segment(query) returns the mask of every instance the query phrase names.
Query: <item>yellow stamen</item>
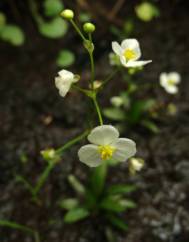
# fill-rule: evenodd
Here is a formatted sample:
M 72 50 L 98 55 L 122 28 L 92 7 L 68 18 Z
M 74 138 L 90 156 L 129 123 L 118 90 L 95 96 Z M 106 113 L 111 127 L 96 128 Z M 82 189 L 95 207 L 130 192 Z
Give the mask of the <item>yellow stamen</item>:
M 99 153 L 101 154 L 101 158 L 102 160 L 106 160 L 111 158 L 115 150 L 115 148 L 109 145 L 101 145 L 103 146 L 99 146 Z
M 168 85 L 172 86 L 176 84 L 175 83 L 173 79 L 172 81 L 171 79 L 167 81 Z
M 134 51 L 130 49 L 126 49 L 123 54 L 127 61 L 130 60 L 132 60 L 136 58 L 136 55 Z

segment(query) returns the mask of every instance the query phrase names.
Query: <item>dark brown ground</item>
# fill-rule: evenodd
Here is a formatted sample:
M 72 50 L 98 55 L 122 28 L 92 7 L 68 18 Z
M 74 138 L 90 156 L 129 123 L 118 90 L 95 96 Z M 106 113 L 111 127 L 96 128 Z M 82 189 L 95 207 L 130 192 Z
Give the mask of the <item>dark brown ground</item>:
M 44 162 L 39 156 L 40 150 L 49 147 L 58 147 L 75 135 L 82 132 L 86 118 L 85 107 L 86 99 L 75 93 L 71 94 L 64 99 L 58 96 L 54 86 L 53 79 L 57 71 L 55 63 L 55 57 L 59 49 L 66 46 L 80 53 L 77 58 L 79 69 L 75 64 L 75 70 L 82 71 L 84 81 L 86 81 L 88 73 L 84 69 L 87 60 L 81 56 L 80 43 L 69 33 L 68 38 L 64 40 L 53 41 L 40 37 L 34 28 L 27 28 L 28 38 L 26 44 L 20 48 L 15 48 L 1 42 L 0 49 L 1 57 L 0 64 L 1 68 L 0 101 L 0 136 L 1 140 L 0 153 L 0 217 L 28 225 L 40 232 L 43 242 L 105 242 L 103 230 L 105 225 L 101 218 L 88 220 L 69 226 L 62 223 L 63 212 L 57 206 L 57 200 L 70 194 L 70 188 L 67 183 L 67 176 L 72 172 L 84 181 L 89 171 L 87 167 L 79 163 L 76 155 L 79 144 L 65 154 L 62 160 L 52 172 L 47 183 L 41 192 L 42 205 L 38 206 L 30 201 L 30 196 L 23 186 L 15 182 L 15 174 L 21 174 L 28 178 L 31 182 L 35 182 L 38 176 L 45 166 Z M 163 71 L 178 71 L 183 76 L 179 94 L 171 99 L 161 88 L 151 91 L 148 95 L 152 95 L 161 100 L 172 100 L 177 104 L 178 113 L 175 117 L 169 118 L 159 124 L 161 131 L 158 135 L 152 135 L 147 131 L 137 127 L 127 132 L 126 136 L 132 138 L 137 142 L 138 154 L 146 160 L 146 168 L 138 175 L 134 177 L 129 177 L 126 164 L 121 165 L 115 169 L 110 169 L 109 182 L 123 182 L 136 183 L 139 188 L 132 197 L 138 204 L 137 209 L 130 211 L 124 215 L 129 225 L 127 234 L 116 232 L 118 242 L 189 242 L 189 155 L 188 149 L 189 139 L 189 108 L 188 61 L 189 57 L 188 46 L 189 42 L 188 27 L 188 9 L 185 1 L 171 3 L 161 4 L 161 18 L 149 23 L 137 22 L 135 37 L 140 40 L 145 59 L 151 58 L 154 62 L 147 66 L 138 78 L 148 82 L 158 82 L 159 73 Z M 110 44 L 113 38 L 105 27 L 106 36 L 97 36 L 98 41 L 104 39 L 103 44 L 98 44 L 97 53 L 97 74 L 102 77 L 103 71 L 107 72 L 104 55 L 110 48 Z M 33 239 L 22 232 L 0 227 L 0 242 L 29 242 Z M 110 96 L 119 93 L 119 84 L 121 80 L 115 78 L 109 88 L 101 97 L 101 102 L 107 104 Z M 23 164 L 20 159 L 25 154 L 28 158 L 27 164 Z M 52 116 L 52 122 L 46 126 L 45 121 L 48 116 Z

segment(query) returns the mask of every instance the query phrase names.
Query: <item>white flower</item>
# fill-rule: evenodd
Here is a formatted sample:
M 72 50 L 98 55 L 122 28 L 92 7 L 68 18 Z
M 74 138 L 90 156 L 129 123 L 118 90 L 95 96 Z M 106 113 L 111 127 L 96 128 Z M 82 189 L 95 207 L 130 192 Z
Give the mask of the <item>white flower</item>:
M 119 96 L 115 96 L 110 99 L 110 100 L 113 106 L 117 107 L 121 107 L 119 106 L 123 105 L 123 103 L 124 103 L 122 98 Z
M 110 125 L 103 125 L 95 128 L 94 128 L 88 136 L 88 139 L 91 144 L 86 145 L 81 147 L 78 152 L 79 160 L 84 163 L 91 167 L 95 167 L 100 165 L 104 160 L 113 159 L 122 162 L 133 156 L 136 152 L 136 146 L 135 142 L 129 139 L 125 138 L 119 138 L 119 134 L 118 130 L 114 127 Z
M 123 66 L 128 67 L 139 67 L 147 64 L 153 61 L 150 60 L 146 61 L 142 61 L 137 60 L 141 57 L 141 52 L 140 48 L 139 43 L 136 39 L 126 39 L 122 41 L 121 45 L 120 46 L 118 42 L 112 42 L 112 48 L 114 52 L 118 55 Z
M 181 77 L 179 73 L 175 72 L 171 72 L 169 73 L 161 73 L 160 76 L 160 84 L 168 93 L 172 94 L 176 94 L 178 92 L 178 88 L 177 86 L 180 82 L 181 81 Z
M 79 78 L 78 77 L 78 76 L 73 74 L 73 73 L 63 69 L 64 70 L 62 70 L 58 72 L 58 75 L 59 76 L 55 77 L 55 85 L 59 91 L 59 93 L 62 97 L 66 97 L 65 96 L 70 89 L 72 84 L 77 82 Z
M 141 170 L 143 168 L 144 164 L 144 160 L 140 158 L 131 158 L 129 161 L 129 170 L 131 174 L 135 174 L 136 172 Z

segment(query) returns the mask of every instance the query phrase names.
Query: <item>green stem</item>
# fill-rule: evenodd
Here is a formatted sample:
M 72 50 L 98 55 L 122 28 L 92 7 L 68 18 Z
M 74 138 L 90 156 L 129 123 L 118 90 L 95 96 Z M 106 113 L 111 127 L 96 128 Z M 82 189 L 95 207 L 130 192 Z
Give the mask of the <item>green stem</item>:
M 89 52 L 91 67 L 91 88 L 94 89 L 94 85 L 95 75 L 95 71 L 94 58 L 93 53 L 94 49 L 90 50 L 89 48 L 88 52 Z M 89 40 L 91 44 L 92 45 L 93 45 L 92 38 L 92 36 L 90 32 L 89 34 Z
M 65 145 L 60 148 L 56 150 L 56 154 L 58 155 L 62 154 L 65 150 L 72 146 L 76 143 L 78 142 L 87 136 L 89 132 L 87 129 L 86 131 L 82 133 L 82 134 L 71 140 L 66 143 Z
M 31 13 L 32 15 L 35 20 L 39 25 L 43 23 L 44 21 L 40 14 L 38 12 L 38 7 L 36 2 L 32 0 L 29 0 L 29 4 Z
M 86 39 L 85 37 L 77 25 L 72 18 L 70 21 L 73 26 L 74 27 L 76 31 L 85 43 Z
M 103 125 L 103 121 L 101 113 L 100 108 L 97 101 L 96 96 L 95 94 L 95 98 L 94 96 L 93 100 L 98 116 L 100 125 Z
M 52 161 L 50 161 L 47 166 L 43 172 L 40 176 L 34 189 L 34 196 L 36 197 L 40 190 L 42 186 L 43 186 L 47 179 L 51 171 L 54 167 L 56 163 Z
M 102 83 L 101 87 L 107 84 L 115 75 L 115 73 L 116 75 L 119 70 L 119 68 L 115 69 L 112 73 L 110 73 L 107 77 Z
M 47 166 L 43 172 L 40 176 L 34 189 L 34 194 L 36 197 L 42 187 L 46 181 L 51 171 L 54 167 L 56 164 L 56 162 L 52 160 L 51 162 L 50 160 Z M 87 136 L 88 132 L 88 130 L 86 131 L 72 140 L 68 141 L 65 145 L 60 148 L 56 150 L 56 154 L 58 155 L 62 154 L 65 150 L 69 148 L 82 139 Z

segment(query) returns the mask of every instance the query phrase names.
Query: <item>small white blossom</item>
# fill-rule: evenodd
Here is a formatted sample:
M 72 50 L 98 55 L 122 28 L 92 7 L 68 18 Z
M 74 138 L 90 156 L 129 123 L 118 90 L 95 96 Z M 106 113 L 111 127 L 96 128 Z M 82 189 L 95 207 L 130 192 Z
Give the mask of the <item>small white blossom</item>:
M 58 72 L 58 75 L 59 76 L 55 77 L 55 85 L 59 91 L 59 93 L 63 98 L 67 94 L 70 89 L 72 84 L 77 82 L 78 80 L 78 76 L 73 74 L 73 73 L 63 69 L 64 70 L 62 70 Z
M 140 158 L 131 158 L 129 161 L 129 169 L 130 173 L 134 175 L 137 171 L 139 171 L 143 168 L 144 164 L 144 160 Z
M 136 152 L 136 146 L 135 142 L 130 139 L 126 138 L 119 138 L 119 134 L 118 130 L 114 127 L 110 125 L 102 125 L 93 129 L 89 135 L 88 134 L 88 139 L 91 144 L 88 144 L 81 147 L 78 152 L 79 160 L 84 163 L 91 167 L 95 167 L 99 166 L 102 162 L 106 160 L 113 159 L 117 161 L 123 162 L 134 155 Z
M 135 39 L 126 39 L 122 41 L 121 45 L 117 42 L 112 42 L 112 48 L 114 52 L 118 55 L 123 66 L 128 67 L 128 68 L 133 67 L 133 68 L 143 66 L 153 61 L 149 60 L 145 61 L 139 59 L 141 56 L 141 52 L 139 42 Z
M 179 73 L 175 72 L 171 72 L 169 73 L 161 73 L 160 76 L 160 84 L 168 93 L 172 94 L 176 94 L 178 92 L 178 88 L 177 86 L 180 82 L 181 81 L 181 77 Z
M 119 106 L 123 105 L 123 103 L 124 103 L 122 98 L 119 96 L 115 96 L 110 99 L 110 100 L 113 106 L 117 107 L 121 107 Z

